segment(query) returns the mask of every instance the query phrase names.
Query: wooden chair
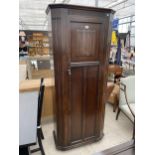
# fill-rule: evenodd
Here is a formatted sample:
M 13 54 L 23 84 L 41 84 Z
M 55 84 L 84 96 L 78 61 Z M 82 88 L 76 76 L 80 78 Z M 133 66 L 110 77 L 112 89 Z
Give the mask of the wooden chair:
M 43 84 L 44 79 L 42 78 L 41 77 L 40 88 L 38 98 L 38 109 L 37 124 L 37 133 L 39 148 L 37 148 L 33 150 L 31 150 L 31 153 L 38 152 L 36 151 L 41 151 L 42 155 L 45 155 L 44 149 L 42 143 L 42 141 L 44 138 L 43 132 L 41 126 L 41 118 L 42 110 L 43 102 L 44 92 L 44 88 L 45 86 Z
M 113 89 L 110 94 L 108 99 L 107 102 L 113 105 L 113 112 L 115 112 L 117 110 L 119 102 L 119 84 L 116 84 L 115 82 Z
M 110 74 L 114 74 L 114 83 L 116 83 L 118 79 L 119 80 L 121 76 L 122 78 L 123 68 L 121 66 L 113 64 L 114 65 L 109 65 L 108 68 L 108 73 Z
M 117 120 L 120 112 L 121 110 L 134 124 L 134 128 L 135 126 L 135 76 L 129 76 L 125 78 L 121 78 L 120 83 L 120 87 L 119 104 L 118 111 L 116 116 L 116 120 Z M 133 139 L 135 136 L 135 129 L 133 133 Z
M 113 75 L 114 80 L 113 78 L 112 83 L 113 81 L 114 85 L 113 89 L 109 95 L 109 97 L 107 101 L 109 103 L 113 105 L 113 112 L 115 112 L 118 107 L 119 97 L 119 83 L 118 85 L 119 80 L 122 76 L 123 68 L 121 66 L 117 65 L 116 65 L 112 64 L 114 65 L 109 65 L 108 70 L 109 75 Z M 109 80 L 108 84 L 111 80 L 109 79 L 108 82 Z
M 114 86 L 114 83 L 110 82 L 107 82 L 107 94 L 106 99 L 107 101 L 110 95 L 113 90 Z

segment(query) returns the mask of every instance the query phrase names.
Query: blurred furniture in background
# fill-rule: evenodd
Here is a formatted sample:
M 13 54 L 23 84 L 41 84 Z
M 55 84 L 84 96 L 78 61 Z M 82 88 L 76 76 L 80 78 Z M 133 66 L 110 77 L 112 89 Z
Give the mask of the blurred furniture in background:
M 41 125 L 42 108 L 43 104 L 44 92 L 44 86 L 43 82 L 44 80 L 42 77 L 41 79 L 39 92 L 38 99 L 38 106 L 37 121 L 37 130 L 36 128 L 37 132 L 37 137 L 39 146 L 40 147 L 32 150 L 31 149 L 31 153 L 38 152 L 36 151 L 41 151 L 41 154 L 44 155 L 45 155 L 44 149 L 42 143 L 42 139 L 43 141 L 44 137 Z
M 111 94 L 112 91 L 114 87 L 114 83 L 110 82 L 107 82 L 107 97 L 106 98 L 108 99 L 110 94 Z
M 54 78 L 45 78 L 44 81 L 45 88 L 43 102 L 42 115 L 42 119 L 45 120 L 53 118 L 53 105 L 55 98 L 54 94 L 55 92 L 54 82 Z M 19 86 L 20 92 L 24 92 L 27 93 L 33 91 L 39 91 L 40 83 L 40 79 L 31 79 L 29 80 L 25 80 L 20 82 Z
M 125 72 L 131 72 L 131 70 L 133 75 L 135 72 L 135 52 L 133 51 L 130 52 L 123 52 L 122 55 L 122 67 L 123 67 Z
M 108 69 L 108 73 L 111 74 L 115 75 L 114 76 L 114 82 L 115 82 L 121 77 L 123 72 L 123 68 L 121 66 L 113 64 L 109 65 Z
M 36 90 L 31 90 L 33 91 L 26 92 L 20 91 L 19 94 L 19 155 L 28 155 L 30 154 L 29 147 L 30 146 L 35 144 L 37 140 L 37 114 L 38 104 L 37 100 L 38 96 L 38 91 Z
M 109 65 L 108 72 L 109 72 L 109 76 L 112 76 L 113 78 L 114 79 L 110 78 L 109 79 L 108 81 L 112 82 L 113 84 L 114 85 L 112 90 L 109 96 L 107 101 L 113 105 L 113 112 L 115 112 L 118 106 L 119 98 L 119 86 L 118 82 L 121 76 L 122 76 L 123 68 L 121 66 L 112 64 L 113 65 Z
M 116 120 L 117 120 L 120 112 L 121 110 L 134 124 L 135 122 L 135 76 L 129 76 L 125 78 L 121 78 L 120 83 L 120 87 L 119 104 L 118 111 L 116 116 Z M 134 133 L 133 136 L 134 138 Z
M 37 124 L 37 117 L 38 101 L 37 102 L 38 96 L 38 91 L 36 91 L 24 92 L 20 91 L 19 96 L 19 144 L 20 146 L 24 145 L 28 145 L 36 143 L 37 137 L 36 138 L 37 132 L 36 134 Z
M 50 51 L 49 46 L 49 39 L 47 35 L 48 35 L 47 32 L 39 31 L 41 32 L 30 32 L 32 33 L 28 35 L 29 48 L 29 56 L 42 55 L 48 55 L 50 53 L 49 49 Z M 28 32 L 26 33 L 28 34 Z
M 27 76 L 27 65 L 25 64 L 19 64 L 19 82 L 23 80 L 26 80 Z
M 46 78 L 50 78 L 54 76 L 54 72 L 53 61 L 52 57 L 48 55 L 44 55 L 46 56 L 30 56 L 27 61 L 27 63 L 28 75 L 29 79 L 40 79 L 42 77 Z
M 42 76 L 44 78 L 45 88 L 44 96 L 45 96 L 43 100 L 44 104 L 43 103 L 42 115 L 43 119 L 51 119 L 52 116 L 53 118 L 53 111 L 54 93 L 54 71 L 53 60 L 51 56 L 48 55 L 44 56 L 37 56 L 31 57 L 33 56 L 28 57 L 26 61 L 19 61 L 19 84 L 20 90 L 27 92 L 31 92 L 32 90 L 39 91 L 40 80 Z
M 118 84 L 114 84 L 113 90 L 111 92 L 108 98 L 108 103 L 112 104 L 113 106 L 113 112 L 115 112 L 118 106 L 119 100 L 119 85 Z

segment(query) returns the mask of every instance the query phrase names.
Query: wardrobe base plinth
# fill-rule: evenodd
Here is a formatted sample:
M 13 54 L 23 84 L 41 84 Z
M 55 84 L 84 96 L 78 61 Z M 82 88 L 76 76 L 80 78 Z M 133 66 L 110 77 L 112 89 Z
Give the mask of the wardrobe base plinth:
M 68 150 L 82 146 L 96 142 L 102 139 L 104 135 L 103 133 L 100 137 L 89 138 L 91 139 L 85 140 L 81 140 L 80 142 L 76 143 L 66 146 L 60 146 L 57 144 L 57 140 L 56 135 L 54 130 L 53 133 L 55 143 L 56 149 L 64 151 Z

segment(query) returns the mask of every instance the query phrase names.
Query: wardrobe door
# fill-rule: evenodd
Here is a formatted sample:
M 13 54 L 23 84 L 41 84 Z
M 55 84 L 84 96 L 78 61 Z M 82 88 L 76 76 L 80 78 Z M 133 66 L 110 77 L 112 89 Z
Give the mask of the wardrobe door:
M 71 114 L 70 119 L 71 132 L 70 139 L 72 144 L 82 141 L 88 140 L 95 137 L 96 135 L 99 122 L 98 121 L 99 96 L 99 82 L 101 77 L 99 76 L 100 64 L 99 54 L 100 48 L 100 38 L 103 37 L 99 34 L 103 24 L 97 23 L 74 22 L 72 21 L 70 24 L 71 29 L 70 33 L 71 38 L 70 43 L 71 47 L 71 51 L 70 55 L 71 59 L 70 65 L 68 71 L 69 76 L 70 74 L 70 110 Z
M 93 138 L 94 135 L 95 137 L 96 130 L 95 132 L 96 122 L 96 117 L 97 113 L 96 113 L 98 102 L 98 66 L 81 66 L 79 67 L 72 67 L 71 72 L 71 90 L 70 95 L 71 93 L 71 141 L 74 143 L 81 141 L 88 138 Z

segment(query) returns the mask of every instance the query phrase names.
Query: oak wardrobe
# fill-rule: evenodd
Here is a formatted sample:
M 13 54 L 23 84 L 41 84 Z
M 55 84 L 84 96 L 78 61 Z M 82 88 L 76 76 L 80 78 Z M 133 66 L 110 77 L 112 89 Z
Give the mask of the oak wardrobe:
M 108 60 L 110 49 L 111 38 L 112 22 L 114 11 L 109 9 L 90 7 L 62 4 L 53 4 L 48 6 L 46 12 L 49 18 L 52 35 L 52 39 L 51 43 L 53 47 L 55 78 L 55 92 L 56 98 L 55 107 L 56 117 L 55 124 L 54 137 L 57 149 L 64 150 L 69 149 L 100 140 L 103 136 L 104 117 L 105 109 L 106 89 L 108 65 Z

